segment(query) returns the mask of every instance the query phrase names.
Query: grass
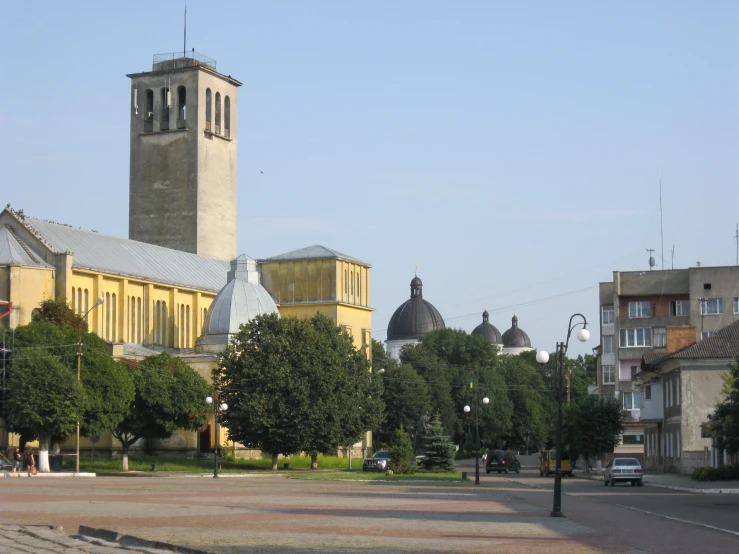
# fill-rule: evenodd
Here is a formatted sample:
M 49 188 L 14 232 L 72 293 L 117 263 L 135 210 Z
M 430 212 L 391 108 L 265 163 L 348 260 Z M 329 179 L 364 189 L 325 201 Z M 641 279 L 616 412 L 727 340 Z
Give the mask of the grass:
M 129 456 L 129 471 L 150 472 L 152 464 L 156 464 L 157 471 L 168 472 L 199 473 L 209 472 L 213 470 L 213 459 L 190 459 L 167 456 L 151 456 L 139 454 Z M 218 459 L 219 471 L 230 472 L 272 470 L 272 461 L 270 457 L 255 459 L 239 459 L 231 461 L 226 459 Z M 116 459 L 85 460 L 84 454 L 80 460 L 80 472 L 111 473 L 117 473 L 122 471 L 122 462 L 120 458 Z M 334 456 L 318 456 L 318 467 L 322 470 L 349 470 L 349 459 Z M 278 468 L 283 471 L 284 464 L 288 462 L 290 470 L 310 470 L 311 457 L 301 456 L 291 456 L 279 459 Z M 74 459 L 69 458 L 64 460 L 63 470 L 73 471 L 75 467 Z M 361 469 L 361 459 L 354 458 L 351 465 L 355 469 Z
M 426 473 L 422 472 L 411 474 L 397 474 L 390 476 L 377 472 L 348 471 L 346 472 L 306 473 L 297 473 L 290 478 L 295 479 L 326 480 L 350 480 L 371 481 L 375 480 L 382 481 L 453 481 L 458 482 L 462 481 L 461 477 L 461 473 L 454 472 L 446 473 Z

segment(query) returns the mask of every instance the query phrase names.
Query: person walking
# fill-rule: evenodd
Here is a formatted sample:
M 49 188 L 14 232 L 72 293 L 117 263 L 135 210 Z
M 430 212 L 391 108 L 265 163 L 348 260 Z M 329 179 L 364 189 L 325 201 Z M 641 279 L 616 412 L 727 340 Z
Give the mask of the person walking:
M 27 446 L 26 451 L 24 458 L 25 458 L 25 462 L 29 478 L 33 475 L 36 475 L 37 472 L 35 464 L 35 460 L 33 452 L 33 448 L 31 446 Z
M 21 466 L 23 458 L 19 447 L 15 446 L 12 456 L 12 475 L 17 475 L 20 479 Z

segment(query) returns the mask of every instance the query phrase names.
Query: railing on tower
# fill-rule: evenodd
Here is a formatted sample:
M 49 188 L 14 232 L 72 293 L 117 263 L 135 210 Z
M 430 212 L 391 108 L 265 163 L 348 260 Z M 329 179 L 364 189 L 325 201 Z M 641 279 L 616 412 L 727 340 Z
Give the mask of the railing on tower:
M 181 52 L 158 54 L 153 55 L 153 62 L 152 71 L 169 70 L 187 67 L 200 66 L 205 66 L 211 69 L 216 70 L 217 61 L 213 59 L 193 51 L 189 52 Z

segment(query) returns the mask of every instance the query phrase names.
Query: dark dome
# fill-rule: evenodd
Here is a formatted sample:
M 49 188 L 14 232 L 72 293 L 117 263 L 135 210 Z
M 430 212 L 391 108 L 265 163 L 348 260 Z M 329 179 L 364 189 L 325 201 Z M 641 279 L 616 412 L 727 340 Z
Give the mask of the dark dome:
M 422 280 L 416 275 L 411 282 L 411 298 L 396 309 L 389 322 L 387 333 L 387 340 L 418 339 L 432 331 L 445 328 L 445 324 L 438 310 L 429 302 L 422 298 Z
M 514 315 L 512 319 L 512 327 L 505 332 L 502 337 L 504 348 L 519 347 L 531 348 L 531 343 L 529 337 L 523 330 L 518 327 L 518 318 Z
M 496 327 L 489 323 L 489 314 L 486 309 L 483 313 L 483 322 L 473 330 L 471 334 L 486 337 L 492 344 L 502 344 L 503 342 L 500 332 Z

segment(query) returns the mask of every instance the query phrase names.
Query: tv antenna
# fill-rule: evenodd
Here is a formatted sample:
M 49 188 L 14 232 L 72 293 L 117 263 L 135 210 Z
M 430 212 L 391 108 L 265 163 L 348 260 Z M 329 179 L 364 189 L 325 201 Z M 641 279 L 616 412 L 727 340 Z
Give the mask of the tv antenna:
M 736 232 L 736 233 L 734 237 L 736 241 L 737 245 L 736 264 L 738 267 L 739 265 L 739 223 L 737 223 Z
M 183 58 L 186 57 L 186 38 L 187 16 L 187 10 L 186 3 L 185 1 L 184 12 L 184 26 L 183 47 Z
M 654 258 L 652 255 L 652 253 L 656 250 L 650 248 L 646 249 L 650 254 L 649 261 L 650 272 L 656 263 Z
M 663 225 L 662 197 L 662 187 L 661 174 L 659 177 L 659 192 L 660 214 L 660 222 L 661 244 L 661 268 L 664 269 L 664 248 Z M 650 264 L 650 268 L 651 266 L 654 264 Z
M 675 246 L 673 245 L 671 252 L 671 269 L 675 270 L 674 269 L 674 260 Z

